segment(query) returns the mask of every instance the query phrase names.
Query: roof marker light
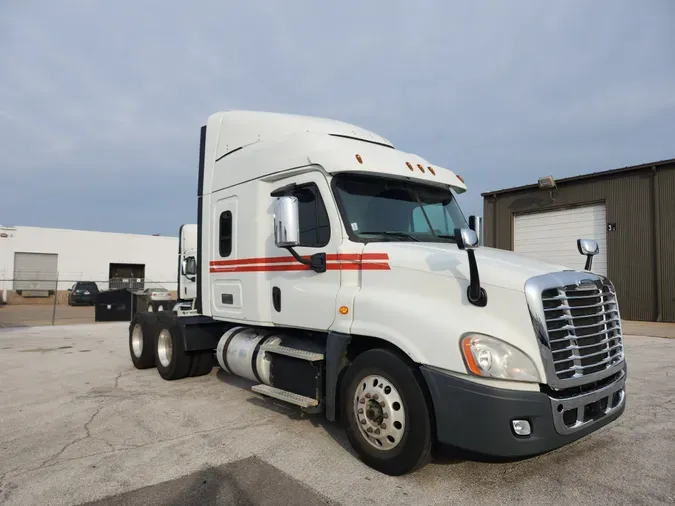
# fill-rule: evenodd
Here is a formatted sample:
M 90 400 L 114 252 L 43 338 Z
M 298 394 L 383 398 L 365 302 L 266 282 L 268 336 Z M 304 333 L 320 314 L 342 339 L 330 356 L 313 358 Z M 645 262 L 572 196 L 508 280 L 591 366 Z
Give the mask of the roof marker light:
M 414 170 L 412 164 L 410 162 L 406 162 L 407 167 L 411 170 L 409 171 L 413 171 Z
M 357 159 L 358 163 L 362 164 L 363 162 L 362 158 L 360 154 L 356 154 L 355 157 L 356 155 L 356 161 Z
M 456 175 L 456 176 L 462 183 L 466 183 L 465 182 L 462 176 L 460 175 Z
M 424 168 L 421 164 L 417 164 L 417 166 L 422 173 L 425 173 L 425 169 Z
M 435 171 L 434 170 L 431 166 L 429 166 L 427 167 L 429 171 L 432 175 L 436 175 Z

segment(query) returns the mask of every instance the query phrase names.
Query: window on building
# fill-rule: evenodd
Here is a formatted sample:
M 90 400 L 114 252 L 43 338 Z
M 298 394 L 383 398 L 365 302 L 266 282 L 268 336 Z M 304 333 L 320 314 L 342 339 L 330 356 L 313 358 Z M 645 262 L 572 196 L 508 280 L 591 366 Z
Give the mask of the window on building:
M 318 188 L 314 183 L 309 185 L 303 186 L 294 189 L 291 194 L 297 198 L 299 202 L 299 217 L 300 239 L 300 246 L 321 248 L 328 244 L 330 237 L 330 224 L 327 211 Z
M 230 256 L 232 249 L 232 214 L 229 210 L 221 213 L 219 227 L 219 252 L 221 257 L 226 257 Z

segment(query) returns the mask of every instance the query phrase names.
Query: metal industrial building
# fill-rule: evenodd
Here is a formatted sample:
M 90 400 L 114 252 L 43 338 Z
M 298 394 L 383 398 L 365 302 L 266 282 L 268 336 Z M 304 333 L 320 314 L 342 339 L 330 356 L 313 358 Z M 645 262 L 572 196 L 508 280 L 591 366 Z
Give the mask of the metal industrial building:
M 161 286 L 170 291 L 176 291 L 178 238 L 172 237 L 18 226 L 14 227 L 0 227 L 0 302 L 19 304 L 40 303 L 57 291 L 59 303 L 65 302 L 69 289 L 78 281 L 95 281 L 101 291 L 111 288 L 152 288 Z
M 543 177 L 535 184 L 483 193 L 484 215 L 484 245 L 510 250 L 578 269 L 584 269 L 584 258 L 577 251 L 576 238 L 596 239 L 601 249 L 593 263 L 592 271 L 610 277 L 616 288 L 624 320 L 675 322 L 675 159 L 662 161 L 555 180 L 551 177 Z

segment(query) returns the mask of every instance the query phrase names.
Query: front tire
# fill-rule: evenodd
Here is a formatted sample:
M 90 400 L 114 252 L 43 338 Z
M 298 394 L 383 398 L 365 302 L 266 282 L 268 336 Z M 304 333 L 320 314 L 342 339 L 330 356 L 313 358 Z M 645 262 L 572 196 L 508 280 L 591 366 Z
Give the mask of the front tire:
M 383 349 L 374 349 L 362 353 L 350 365 L 343 380 L 342 411 L 348 437 L 353 448 L 366 465 L 388 475 L 397 476 L 412 472 L 424 466 L 430 461 L 433 444 L 433 429 L 430 410 L 421 383 L 421 379 L 416 369 L 397 356 L 394 352 Z

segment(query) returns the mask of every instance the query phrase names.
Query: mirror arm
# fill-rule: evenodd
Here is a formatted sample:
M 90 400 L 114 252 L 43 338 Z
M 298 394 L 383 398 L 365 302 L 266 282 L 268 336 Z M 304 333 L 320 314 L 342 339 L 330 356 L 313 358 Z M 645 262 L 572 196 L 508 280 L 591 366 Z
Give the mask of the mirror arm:
M 593 255 L 587 255 L 587 257 L 585 265 L 585 270 L 587 271 L 591 271 Z
M 289 251 L 294 258 L 301 264 L 309 266 L 311 270 L 317 273 L 322 273 L 326 271 L 326 253 L 322 252 L 311 255 L 309 259 L 304 258 L 297 253 L 291 246 L 284 248 Z
M 487 303 L 487 292 L 480 286 L 480 282 L 478 269 L 474 251 L 472 250 L 466 250 L 468 256 L 470 272 L 470 283 L 467 289 L 467 295 L 469 302 L 479 307 L 485 307 Z

